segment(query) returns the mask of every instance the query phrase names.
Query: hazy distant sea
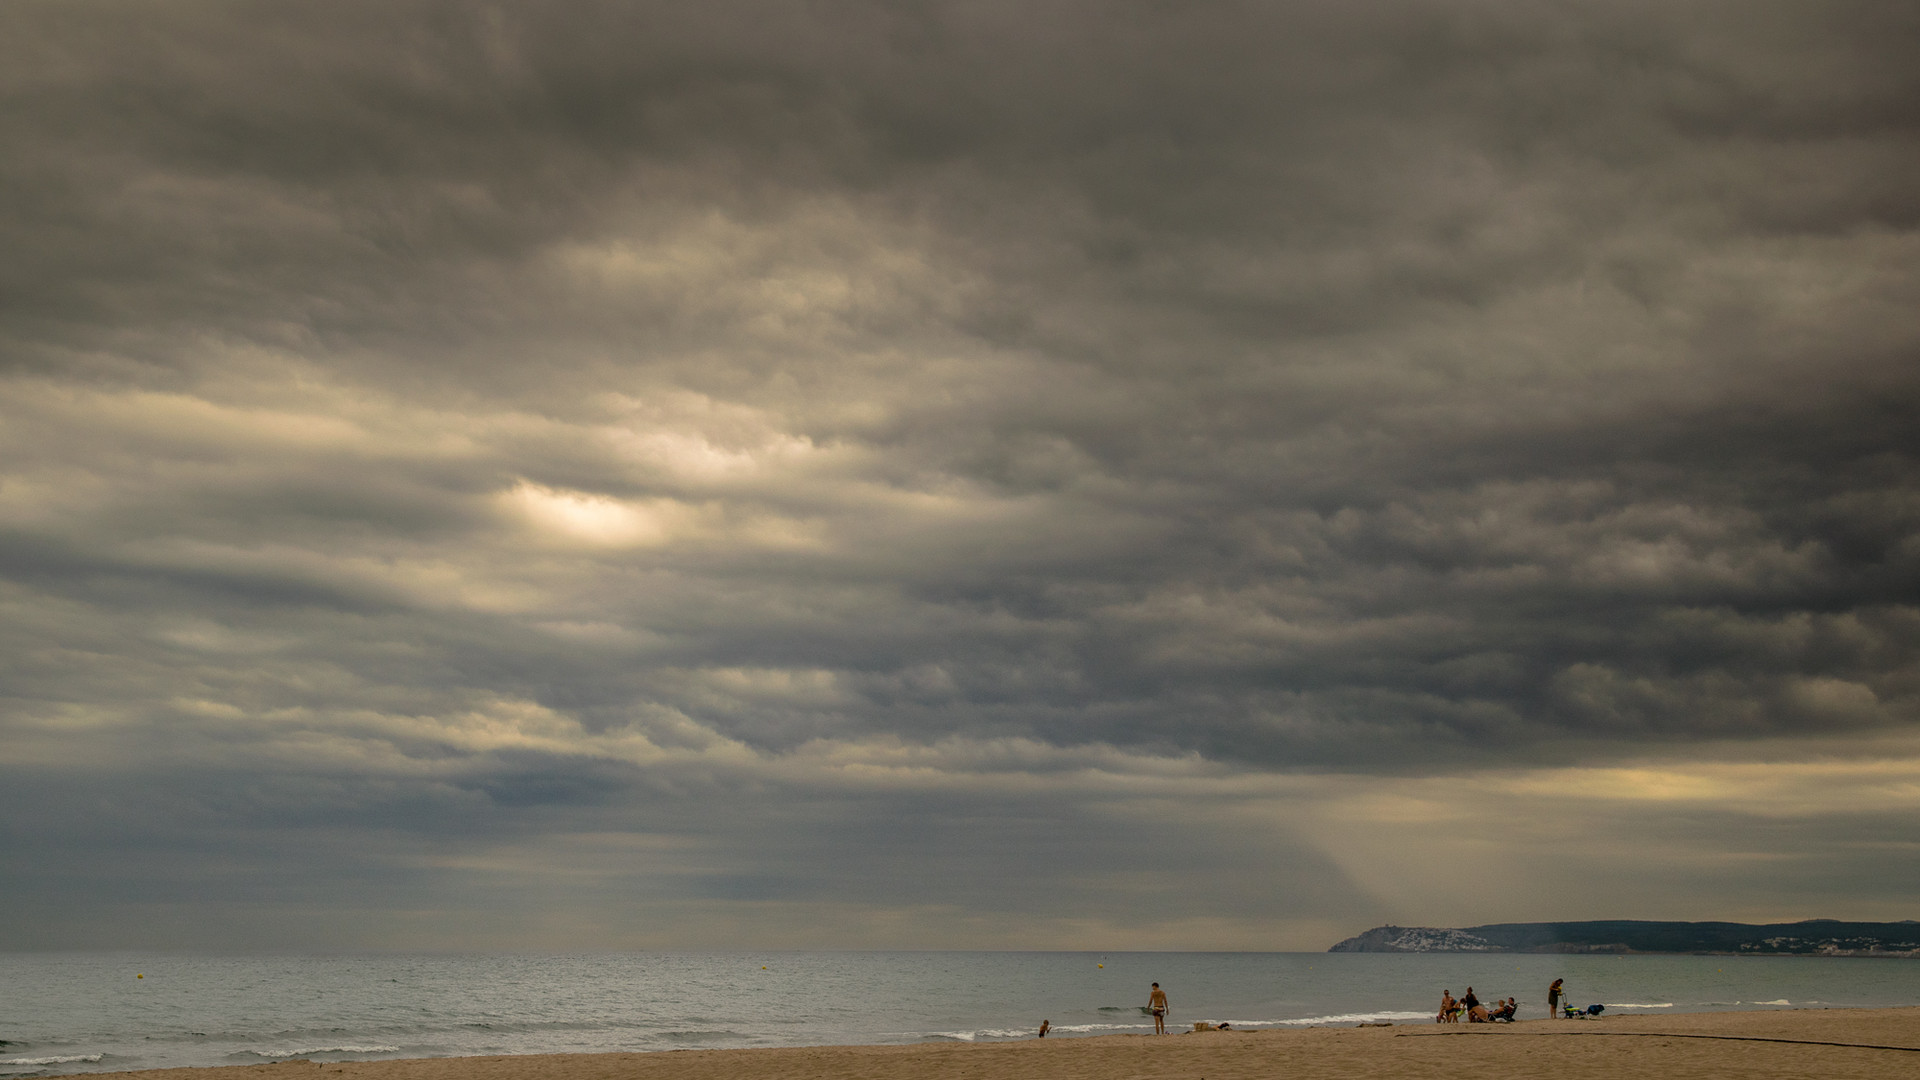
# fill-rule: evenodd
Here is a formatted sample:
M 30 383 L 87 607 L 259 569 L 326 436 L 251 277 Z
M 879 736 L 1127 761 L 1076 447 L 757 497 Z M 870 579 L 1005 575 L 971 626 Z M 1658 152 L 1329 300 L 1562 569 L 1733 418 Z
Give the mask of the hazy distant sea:
M 1760 1008 L 1920 1006 L 1920 961 L 1887 959 L 1218 953 L 733 952 L 549 956 L 213 957 L 125 954 L 0 954 L 0 1077 L 183 1066 L 244 1064 L 298 1057 L 326 1061 L 432 1056 L 1022 1039 L 1049 1018 L 1057 1038 L 1152 1030 L 1141 1007 L 1154 980 L 1167 989 L 1178 1029 L 1202 1019 L 1248 1027 L 1351 1025 L 1360 1021 L 1427 1022 L 1444 988 L 1459 994 L 1471 983 L 1483 999 L 1518 995 L 1523 1019 L 1542 1017 L 1547 983 L 1564 977 L 1575 1004 L 1603 1003 L 1608 1015 Z

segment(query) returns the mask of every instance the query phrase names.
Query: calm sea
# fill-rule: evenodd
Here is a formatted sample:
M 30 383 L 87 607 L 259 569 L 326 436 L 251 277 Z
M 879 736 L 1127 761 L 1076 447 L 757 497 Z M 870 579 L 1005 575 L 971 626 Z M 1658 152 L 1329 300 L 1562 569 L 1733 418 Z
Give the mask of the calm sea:
M 1542 1017 L 1547 983 L 1563 977 L 1576 1004 L 1602 1003 L 1609 1015 L 1762 1008 L 1920 1006 L 1920 961 L 1891 959 L 1206 953 L 739 952 L 546 956 L 216 957 L 126 954 L 0 954 L 0 1077 L 184 1066 L 245 1064 L 299 1057 L 322 1061 L 434 1056 L 1024 1039 L 1046 1018 L 1059 1038 L 1152 1030 L 1141 1009 L 1154 980 L 1168 990 L 1176 1028 L 1204 1019 L 1247 1027 L 1349 1025 L 1363 1021 L 1425 1022 L 1443 990 L 1522 999 L 1521 1018 Z

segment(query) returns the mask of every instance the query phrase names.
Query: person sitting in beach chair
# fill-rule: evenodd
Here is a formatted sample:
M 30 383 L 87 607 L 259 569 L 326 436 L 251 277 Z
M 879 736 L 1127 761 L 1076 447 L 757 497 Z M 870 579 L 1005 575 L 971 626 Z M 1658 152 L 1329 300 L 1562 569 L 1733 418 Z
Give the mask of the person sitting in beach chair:
M 1517 1009 L 1517 999 L 1511 998 L 1505 1000 L 1489 1014 L 1489 1022 L 1514 1022 Z

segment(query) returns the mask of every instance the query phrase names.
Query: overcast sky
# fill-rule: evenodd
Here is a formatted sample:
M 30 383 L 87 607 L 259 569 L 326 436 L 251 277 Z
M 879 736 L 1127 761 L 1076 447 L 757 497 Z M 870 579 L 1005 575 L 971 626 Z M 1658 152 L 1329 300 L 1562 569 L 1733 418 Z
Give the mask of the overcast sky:
M 854 2 L 253 3 L 9 0 L 0 31 L 0 948 L 569 949 L 727 946 L 1319 949 L 1370 926 L 1589 918 L 1920 918 L 1920 19 L 1912 5 L 1871 2 Z

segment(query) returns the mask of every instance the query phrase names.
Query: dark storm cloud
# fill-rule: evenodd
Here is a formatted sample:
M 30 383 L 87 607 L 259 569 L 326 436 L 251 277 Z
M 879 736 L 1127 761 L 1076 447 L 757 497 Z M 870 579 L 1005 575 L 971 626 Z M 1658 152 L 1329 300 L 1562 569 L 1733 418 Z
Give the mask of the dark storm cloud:
M 286 837 L 310 837 L 316 876 L 391 887 L 380 942 L 406 942 L 435 896 L 489 895 L 438 943 L 522 940 L 542 873 L 599 873 L 554 941 L 663 942 L 611 912 L 642 892 L 705 942 L 739 931 L 702 901 L 755 905 L 778 941 L 847 941 L 897 915 L 897 941 L 966 942 L 906 913 L 941 904 L 1087 942 L 1185 894 L 1193 919 L 1164 943 L 1302 942 L 1365 905 L 1407 920 L 1418 895 L 1329 845 L 1414 865 L 1424 856 L 1364 830 L 1403 828 L 1392 787 L 1566 770 L 1623 829 L 1661 820 L 1631 793 L 1651 753 L 1724 802 L 1739 789 L 1711 770 L 1795 746 L 1908 764 L 1920 695 L 1920 277 L 1919 21 L 1884 5 L 1133 4 L 333 5 L 21 3 L 0 14 L 0 463 L 0 763 L 15 778 L 53 770 L 82 795 L 10 796 L 9 866 L 110 866 L 137 850 L 181 852 L 169 895 L 123 925 L 175 926 L 200 873 L 268 874 Z M 1897 783 L 1871 806 L 1809 807 L 1783 851 L 1782 896 L 1820 879 L 1819 837 L 1907 812 Z M 1553 836 L 1497 865 L 1460 859 L 1489 880 L 1539 880 Z M 150 835 L 94 798 L 114 786 L 151 794 Z M 1251 832 L 1292 878 L 1229 873 Z M 45 918 L 98 870 L 15 895 Z M 1619 872 L 1600 858 L 1545 873 L 1603 882 Z M 318 917 L 315 942 L 353 940 L 352 921 Z M 1145 860 L 1111 838 L 1132 829 L 1163 854 Z M 1713 844 L 1675 826 L 1675 853 Z

